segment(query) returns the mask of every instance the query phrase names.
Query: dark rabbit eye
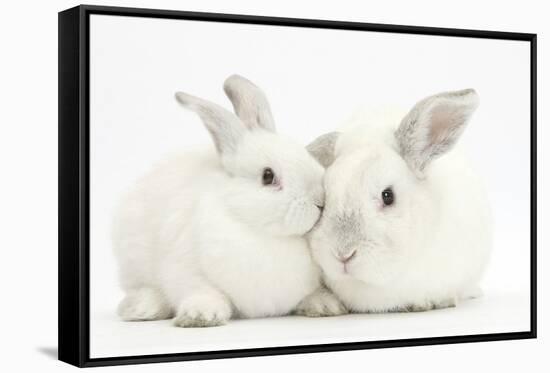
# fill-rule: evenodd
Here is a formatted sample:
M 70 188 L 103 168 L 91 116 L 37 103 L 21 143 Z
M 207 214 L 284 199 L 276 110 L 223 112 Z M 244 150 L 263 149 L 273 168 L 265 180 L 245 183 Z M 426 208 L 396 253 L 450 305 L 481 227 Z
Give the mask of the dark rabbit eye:
M 272 169 L 270 168 L 266 168 L 263 170 L 262 181 L 263 185 L 272 185 L 275 181 L 275 175 Z
M 393 204 L 394 202 L 394 194 L 392 189 L 390 188 L 386 188 L 382 193 L 382 198 L 384 205 L 388 206 Z

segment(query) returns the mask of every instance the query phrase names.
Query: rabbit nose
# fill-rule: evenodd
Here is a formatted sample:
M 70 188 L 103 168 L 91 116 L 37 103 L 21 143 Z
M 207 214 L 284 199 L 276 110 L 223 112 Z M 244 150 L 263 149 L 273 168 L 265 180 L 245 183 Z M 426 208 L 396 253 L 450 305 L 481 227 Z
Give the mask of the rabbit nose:
M 338 260 L 344 264 L 352 260 L 355 255 L 357 250 L 355 248 L 354 250 L 344 253 L 339 253 L 336 255 Z

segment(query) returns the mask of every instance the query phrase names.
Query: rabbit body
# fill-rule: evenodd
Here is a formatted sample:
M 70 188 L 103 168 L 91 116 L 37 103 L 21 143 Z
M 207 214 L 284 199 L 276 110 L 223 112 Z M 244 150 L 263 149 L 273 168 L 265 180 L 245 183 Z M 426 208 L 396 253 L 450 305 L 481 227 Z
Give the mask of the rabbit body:
M 197 113 L 212 136 L 216 151 L 188 152 L 162 162 L 135 184 L 122 200 L 116 213 L 113 234 L 114 249 L 119 265 L 120 281 L 126 294 L 117 311 L 123 320 L 152 320 L 173 317 L 176 326 L 187 327 L 215 326 L 223 324 L 233 317 L 258 317 L 284 315 L 294 311 L 300 314 L 320 316 L 345 312 L 338 300 L 320 288 L 320 272 L 311 255 L 305 236 L 319 219 L 324 202 L 322 182 L 324 170 L 307 151 L 304 146 L 276 133 L 269 106 L 262 92 L 248 80 L 238 76 L 232 76 L 226 80 L 224 88 L 235 109 L 234 114 L 213 103 L 182 93 L 176 95 L 180 104 Z
M 313 255 L 323 270 L 325 283 L 343 302 L 349 310 L 358 312 L 417 311 L 453 306 L 461 299 L 478 295 L 478 284 L 488 263 L 491 245 L 491 218 L 487 195 L 483 184 L 462 153 L 453 147 L 477 104 L 477 95 L 471 90 L 440 94 L 421 101 L 401 122 L 392 121 L 371 123 L 366 119 L 356 128 L 337 135 L 332 151 L 333 159 L 325 175 L 326 202 L 323 217 L 310 236 Z
M 254 317 L 282 315 L 291 311 L 303 297 L 313 292 L 319 284 L 318 270 L 312 261 L 306 241 L 300 236 L 279 237 L 269 236 L 235 220 L 224 208 L 226 199 L 231 197 L 227 187 L 232 182 L 221 167 L 214 153 L 205 152 L 184 154 L 166 161 L 140 180 L 125 199 L 119 211 L 114 233 L 116 253 L 122 270 L 121 277 L 123 288 L 128 291 L 145 287 L 154 288 L 164 296 L 168 307 L 175 311 L 183 299 L 208 295 L 230 302 L 241 317 Z

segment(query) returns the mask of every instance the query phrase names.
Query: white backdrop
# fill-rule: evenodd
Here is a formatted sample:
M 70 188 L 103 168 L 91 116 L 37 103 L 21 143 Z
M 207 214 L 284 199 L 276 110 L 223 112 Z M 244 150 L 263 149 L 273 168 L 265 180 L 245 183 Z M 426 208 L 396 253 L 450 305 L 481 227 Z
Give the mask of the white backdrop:
M 0 237 L 1 256 L 0 287 L 2 294 L 0 346 L 4 352 L 2 363 L 6 370 L 15 372 L 36 369 L 46 372 L 75 370 L 55 360 L 57 348 L 57 217 L 57 11 L 79 4 L 72 0 L 50 1 L 7 2 L 1 15 L 0 30 L 3 58 L 0 62 L 1 100 L 4 104 L 0 113 L 0 155 L 2 170 L 0 222 L 4 228 Z M 545 68 L 549 63 L 550 40 L 546 37 L 550 31 L 545 3 L 533 0 L 514 2 L 465 0 L 453 4 L 432 0 L 377 2 L 345 0 L 334 2 L 302 2 L 278 0 L 260 2 L 252 0 L 188 0 L 184 3 L 176 0 L 128 0 L 110 1 L 96 0 L 96 4 L 131 6 L 217 12 L 418 25 L 535 32 L 539 33 L 539 56 L 538 197 L 539 295 L 538 309 L 541 316 L 547 312 L 549 277 L 544 268 L 550 264 L 545 249 L 548 242 L 545 228 L 550 207 L 542 192 L 550 183 L 547 170 L 548 154 L 542 145 L 550 140 L 547 128 L 550 76 Z M 427 372 L 463 372 L 468 370 L 510 372 L 548 367 L 549 324 L 544 317 L 539 317 L 539 339 L 531 340 L 481 343 L 300 355 L 118 367 L 121 372 L 180 371 L 216 372 L 237 370 L 274 372 L 304 370 L 332 373 L 350 365 L 367 370 L 397 371 L 422 369 Z
M 235 72 L 246 76 L 263 88 L 272 104 L 274 116 L 280 132 L 293 136 L 306 144 L 317 136 L 339 127 L 357 111 L 389 105 L 407 109 L 423 97 L 442 91 L 473 87 L 479 92 L 481 104 L 462 141 L 479 172 L 485 176 L 496 218 L 494 255 L 484 285 L 490 304 L 479 309 L 482 314 L 491 313 L 495 324 L 493 330 L 474 314 L 450 314 L 440 321 L 444 324 L 462 318 L 457 329 L 440 329 L 433 314 L 425 320 L 434 322 L 434 329 L 394 329 L 399 320 L 389 322 L 385 333 L 371 331 L 368 335 L 357 335 L 356 329 L 331 331 L 332 319 L 316 324 L 319 334 L 309 334 L 294 323 L 295 339 L 312 343 L 436 335 L 529 330 L 529 119 L 530 44 L 526 42 L 329 30 L 95 15 L 91 17 L 90 82 L 91 180 L 91 356 L 186 351 L 201 348 L 234 348 L 295 343 L 290 336 L 280 339 L 267 328 L 259 338 L 253 332 L 259 328 L 254 320 L 254 330 L 244 332 L 250 344 L 239 341 L 222 343 L 227 333 L 236 334 L 234 329 L 194 332 L 163 331 L 146 345 L 135 346 L 136 335 L 124 336 L 129 327 L 113 321 L 115 308 L 122 295 L 117 286 L 116 269 L 109 235 L 113 209 L 123 190 L 167 153 L 202 145 L 213 148 L 207 132 L 196 115 L 183 109 L 174 101 L 174 92 L 181 90 L 231 107 L 221 88 L 224 79 Z M 181 341 L 204 336 L 219 338 L 213 345 L 195 344 L 183 346 Z M 150 323 L 139 327 L 146 331 L 152 327 Z M 492 312 L 497 303 L 502 311 Z

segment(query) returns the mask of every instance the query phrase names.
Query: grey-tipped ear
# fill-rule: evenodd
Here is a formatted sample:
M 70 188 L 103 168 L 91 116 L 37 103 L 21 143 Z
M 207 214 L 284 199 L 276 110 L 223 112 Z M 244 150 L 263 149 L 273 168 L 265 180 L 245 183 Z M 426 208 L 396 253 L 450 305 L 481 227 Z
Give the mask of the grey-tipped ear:
M 339 132 L 331 132 L 322 135 L 318 137 L 305 148 L 323 167 L 328 168 L 332 164 L 335 158 L 335 145 L 338 138 L 340 134 Z
M 472 88 L 458 91 L 446 92 L 428 97 L 417 103 L 405 117 L 395 133 L 398 146 L 401 155 L 417 175 L 421 175 L 425 168 L 432 161 L 452 149 L 463 132 L 470 118 L 478 106 L 479 100 L 477 93 Z
M 272 132 L 276 132 L 275 125 L 269 104 L 265 95 L 261 89 L 251 82 L 243 77 L 238 75 L 233 75 L 225 80 L 224 86 L 224 90 L 231 102 L 235 112 L 248 129 L 262 128 Z
M 232 113 L 216 104 L 182 92 L 177 92 L 175 96 L 178 102 L 183 106 L 197 113 L 212 136 L 214 143 L 219 154 L 221 154 L 235 151 L 238 143 L 244 134 L 246 130 L 244 126 L 238 118 Z

